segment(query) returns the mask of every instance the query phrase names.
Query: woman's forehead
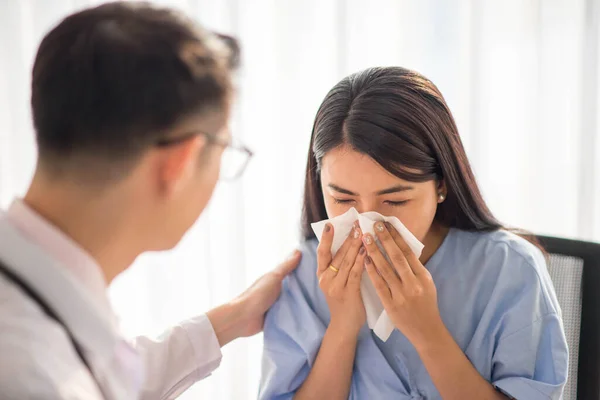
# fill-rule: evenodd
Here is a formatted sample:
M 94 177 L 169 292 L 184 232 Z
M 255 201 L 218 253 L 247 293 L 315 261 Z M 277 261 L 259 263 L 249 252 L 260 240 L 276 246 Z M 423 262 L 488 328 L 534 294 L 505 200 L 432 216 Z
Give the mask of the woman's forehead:
M 321 163 L 321 179 L 324 186 L 328 186 L 333 185 L 353 192 L 359 194 L 365 194 L 376 193 L 397 186 L 417 187 L 420 183 L 409 182 L 394 175 L 385 169 L 369 156 L 352 149 L 346 146 L 334 149 L 324 156 Z

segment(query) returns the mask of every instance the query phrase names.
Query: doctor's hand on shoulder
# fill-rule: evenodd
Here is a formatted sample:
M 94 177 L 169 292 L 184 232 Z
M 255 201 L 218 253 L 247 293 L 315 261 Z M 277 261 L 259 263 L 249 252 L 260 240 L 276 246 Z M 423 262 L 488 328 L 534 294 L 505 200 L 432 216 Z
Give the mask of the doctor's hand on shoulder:
M 281 291 L 283 279 L 297 267 L 302 254 L 296 249 L 290 257 L 273 270 L 265 274 L 244 292 L 231 301 L 208 312 L 207 315 L 214 329 L 221 347 L 238 338 L 252 336 L 262 331 L 266 312 L 276 301 Z

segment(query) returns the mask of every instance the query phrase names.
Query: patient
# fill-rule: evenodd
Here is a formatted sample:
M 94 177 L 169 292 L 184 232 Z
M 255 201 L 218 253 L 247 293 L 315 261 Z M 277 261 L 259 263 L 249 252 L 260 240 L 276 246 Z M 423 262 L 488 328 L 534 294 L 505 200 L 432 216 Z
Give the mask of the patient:
M 559 307 L 542 252 L 535 245 L 505 229 L 487 208 L 475 180 L 450 111 L 438 89 L 426 78 L 405 68 L 371 68 L 345 78 L 330 91 L 318 111 L 313 128 L 305 184 L 303 227 L 305 240 L 301 265 L 285 282 L 282 295 L 267 315 L 265 324 L 263 366 L 259 399 L 527 399 L 560 399 L 567 376 L 568 354 Z M 386 260 L 374 243 L 374 237 L 355 228 L 332 260 L 330 248 L 334 228 L 327 227 L 319 244 L 309 224 L 340 215 L 353 207 L 362 212 L 373 211 L 398 218 L 425 246 L 420 259 L 413 255 L 393 227 L 375 224 L 374 230 L 389 256 Z M 380 340 L 365 324 L 365 312 L 360 295 L 360 279 L 365 271 L 365 279 L 371 279 L 395 329 L 387 341 Z

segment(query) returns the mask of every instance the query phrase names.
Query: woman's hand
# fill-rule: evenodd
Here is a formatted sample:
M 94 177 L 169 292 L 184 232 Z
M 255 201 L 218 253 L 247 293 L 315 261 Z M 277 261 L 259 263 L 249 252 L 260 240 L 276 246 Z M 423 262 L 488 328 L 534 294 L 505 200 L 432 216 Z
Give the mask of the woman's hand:
M 470 398 L 499 400 L 508 399 L 479 374 L 454 340 L 441 319 L 437 302 L 437 293 L 432 277 L 400 235 L 391 225 L 377 222 L 374 227 L 377 236 L 384 248 L 392 265 L 388 262 L 379 249 L 371 235 L 364 235 L 363 239 L 369 255 L 366 260 L 366 269 L 389 316 L 396 326 L 414 346 L 442 398 L 447 399 L 459 399 Z
M 433 342 L 447 331 L 440 316 L 437 301 L 437 294 L 435 286 L 429 271 L 425 268 L 400 235 L 391 225 L 378 222 L 374 225 L 376 234 L 386 252 L 392 264 L 391 266 L 375 243 L 373 236 L 367 234 L 362 238 L 369 256 L 366 260 L 366 269 L 389 316 L 396 326 L 409 340 L 417 350 L 421 347 Z
M 317 275 L 320 287 L 324 294 L 330 311 L 331 319 L 330 326 L 343 332 L 357 335 L 366 320 L 366 314 L 360 291 L 360 285 L 366 254 L 365 249 L 362 245 L 360 228 L 355 226 L 343 245 L 332 259 L 331 248 L 333 237 L 333 227 L 328 224 L 324 231 L 317 251 L 318 261 Z
M 325 296 L 330 311 L 331 319 L 322 341 L 316 358 L 307 378 L 295 394 L 294 400 L 315 399 L 349 399 L 351 380 L 359 332 L 366 320 L 366 314 L 360 291 L 360 284 L 366 256 L 366 251 L 362 245 L 360 229 L 356 225 L 332 260 L 331 247 L 334 233 L 332 225 L 326 224 L 317 252 L 318 265 L 317 274 L 319 285 Z

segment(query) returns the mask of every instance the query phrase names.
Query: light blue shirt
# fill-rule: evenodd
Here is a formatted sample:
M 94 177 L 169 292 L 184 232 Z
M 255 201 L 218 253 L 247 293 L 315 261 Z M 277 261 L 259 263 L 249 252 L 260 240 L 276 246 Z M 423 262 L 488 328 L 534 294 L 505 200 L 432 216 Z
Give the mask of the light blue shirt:
M 457 343 L 480 374 L 503 392 L 517 399 L 531 400 L 544 399 L 560 399 L 567 378 L 568 352 L 558 303 L 542 252 L 522 238 L 504 231 L 477 233 L 452 229 L 438 250 L 426 265 L 436 285 L 440 312 L 445 324 Z M 319 288 L 316 273 L 316 240 L 303 244 L 303 258 L 297 270 L 285 280 L 282 295 L 266 316 L 260 399 L 290 399 L 307 377 L 315 360 L 330 317 L 325 298 Z M 365 326 L 359 335 L 351 384 L 350 399 L 440 399 L 440 395 L 413 346 L 400 331 L 395 330 L 386 342 L 382 342 Z

